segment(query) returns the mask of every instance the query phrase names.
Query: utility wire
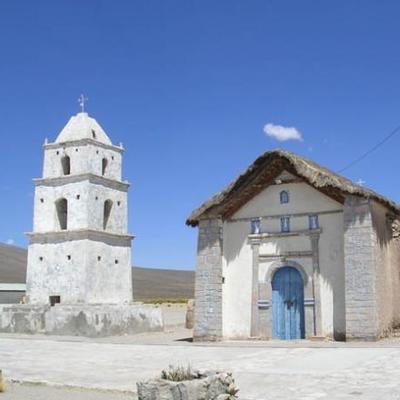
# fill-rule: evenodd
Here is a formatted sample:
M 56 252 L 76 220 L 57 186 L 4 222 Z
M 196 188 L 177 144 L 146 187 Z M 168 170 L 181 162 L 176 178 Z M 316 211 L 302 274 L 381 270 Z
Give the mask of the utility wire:
M 338 171 L 340 173 L 350 168 L 365 158 L 386 142 L 392 137 L 400 131 L 400 126 L 398 126 L 392 131 L 382 140 L 366 152 L 356 159 L 351 162 L 343 168 L 342 169 Z

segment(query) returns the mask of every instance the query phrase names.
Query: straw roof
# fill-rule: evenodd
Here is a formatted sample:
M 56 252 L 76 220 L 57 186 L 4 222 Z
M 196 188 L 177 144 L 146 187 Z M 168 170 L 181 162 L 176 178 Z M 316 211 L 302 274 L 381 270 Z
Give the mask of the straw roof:
M 198 208 L 194 210 L 188 218 L 186 224 L 192 226 L 197 226 L 200 219 L 220 217 L 225 220 L 231 216 L 252 198 L 274 182 L 282 171 L 287 171 L 298 178 L 308 183 L 316 189 L 328 196 L 343 204 L 347 194 L 373 199 L 391 209 L 396 215 L 400 215 L 400 209 L 394 202 L 371 190 L 356 184 L 349 180 L 310 160 L 287 151 L 281 150 L 273 150 L 265 153 L 259 157 L 237 178 L 224 189 L 213 196 Z

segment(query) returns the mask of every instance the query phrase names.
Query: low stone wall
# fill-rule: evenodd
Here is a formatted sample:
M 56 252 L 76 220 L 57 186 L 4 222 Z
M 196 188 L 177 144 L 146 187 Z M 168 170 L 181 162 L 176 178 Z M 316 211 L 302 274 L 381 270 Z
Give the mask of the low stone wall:
M 155 331 L 162 331 L 164 326 L 162 313 L 162 309 L 149 305 L 113 305 L 55 305 L 54 307 L 46 306 L 16 305 L 0 305 L 0 332 L 33 334 L 38 333 L 95 337 L 113 336 Z

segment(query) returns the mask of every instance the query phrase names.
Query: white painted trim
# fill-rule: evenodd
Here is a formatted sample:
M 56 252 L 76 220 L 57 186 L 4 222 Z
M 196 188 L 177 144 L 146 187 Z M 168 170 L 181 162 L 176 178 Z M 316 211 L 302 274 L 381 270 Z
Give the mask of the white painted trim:
M 284 216 L 295 217 L 305 217 L 311 215 L 326 215 L 339 213 L 343 213 L 343 210 L 329 210 L 331 211 L 310 212 L 282 214 L 269 215 L 250 217 L 234 218 L 230 218 L 225 221 L 232 223 L 233 222 L 237 222 L 250 221 L 253 219 L 279 219 Z
M 24 283 L 0 283 L 0 292 L 6 291 L 10 291 L 25 292 L 26 290 L 26 284 Z

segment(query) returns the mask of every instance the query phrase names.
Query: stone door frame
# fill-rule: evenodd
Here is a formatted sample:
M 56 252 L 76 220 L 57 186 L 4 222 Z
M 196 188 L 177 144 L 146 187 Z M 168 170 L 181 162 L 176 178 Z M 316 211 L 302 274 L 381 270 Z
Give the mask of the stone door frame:
M 248 241 L 252 249 L 252 291 L 250 336 L 255 338 L 268 339 L 272 339 L 272 279 L 275 272 L 280 268 L 287 266 L 294 267 L 299 271 L 304 283 L 304 307 L 305 329 L 305 338 L 308 338 L 322 335 L 321 324 L 320 274 L 319 261 L 319 238 L 322 231 L 320 227 L 319 229 L 286 233 L 288 234 L 278 233 L 274 234 L 270 233 L 252 234 L 248 236 Z M 260 254 L 260 245 L 275 237 L 287 236 L 308 236 L 310 240 L 311 251 L 299 251 L 295 253 L 275 255 L 273 256 Z M 273 262 L 262 281 L 259 280 L 259 263 L 267 258 Z M 312 276 L 308 274 L 301 264 L 293 259 L 310 258 L 312 262 L 313 270 Z

